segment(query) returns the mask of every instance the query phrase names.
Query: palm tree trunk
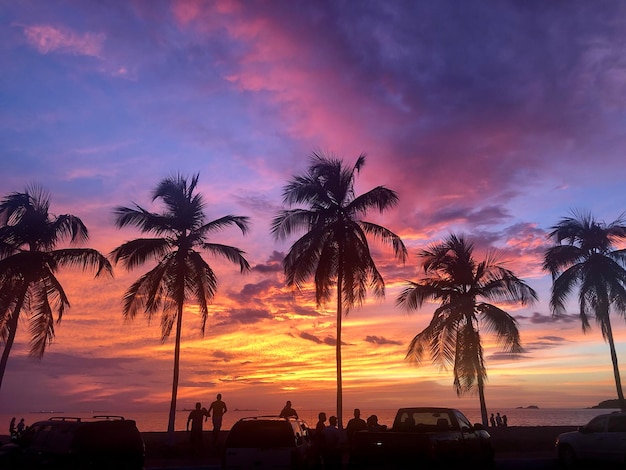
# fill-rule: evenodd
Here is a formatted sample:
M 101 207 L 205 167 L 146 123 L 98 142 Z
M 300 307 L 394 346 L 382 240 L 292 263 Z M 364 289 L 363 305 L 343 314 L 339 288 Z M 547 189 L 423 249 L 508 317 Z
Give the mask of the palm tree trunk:
M 484 383 L 485 371 L 480 334 L 478 328 L 472 327 L 475 337 L 475 345 L 476 350 L 475 355 L 475 369 L 477 377 L 477 383 L 479 395 L 479 400 L 481 412 L 481 417 L 482 423 L 485 428 L 488 426 L 488 418 L 485 398 L 484 389 Z
M 488 427 L 488 420 L 486 404 L 484 390 L 484 382 L 482 376 L 479 371 L 478 378 L 478 384 L 479 400 L 481 412 L 481 417 L 482 423 L 485 428 Z
M 177 391 L 179 379 L 180 346 L 181 342 L 182 319 L 183 307 L 182 302 L 179 302 L 177 316 L 174 363 L 173 377 L 171 402 L 170 407 L 168 425 L 168 444 L 172 447 L 175 443 L 175 419 L 176 413 Z
M 9 355 L 16 335 L 16 331 L 18 323 L 18 319 L 19 311 L 17 306 L 14 310 L 12 315 L 7 324 L 9 332 L 5 346 L 0 361 L 0 388 L 1 390 L 2 383 L 8 360 Z
M 8 359 L 16 334 L 20 312 L 22 308 L 27 289 L 26 286 L 19 294 L 18 301 L 9 320 L 7 325 L 9 333 L 5 345 L 0 362 L 0 391 L 1 389 L 4 375 L 8 361 Z
M 338 429 L 343 429 L 342 412 L 342 362 L 341 349 L 342 311 L 342 290 L 343 278 L 341 268 L 338 270 L 337 289 L 337 331 L 336 354 L 337 376 L 337 411 Z
M 607 340 L 609 344 L 611 359 L 612 361 L 616 387 L 617 391 L 618 400 L 622 411 L 626 411 L 626 404 L 621 383 L 620 373 L 618 365 L 618 360 L 615 347 L 614 339 L 612 333 L 612 328 L 609 319 L 605 323 Z

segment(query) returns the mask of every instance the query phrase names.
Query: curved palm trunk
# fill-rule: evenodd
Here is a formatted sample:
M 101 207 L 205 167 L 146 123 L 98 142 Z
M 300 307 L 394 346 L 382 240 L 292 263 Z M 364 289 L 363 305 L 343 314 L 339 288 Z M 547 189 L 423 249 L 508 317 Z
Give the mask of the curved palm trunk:
M 337 332 L 336 355 L 337 377 L 337 412 L 338 428 L 343 430 L 342 413 L 342 365 L 341 348 L 342 302 L 342 290 L 343 278 L 341 268 L 338 273 L 337 288 Z
M 18 325 L 19 315 L 23 305 L 27 288 L 23 288 L 19 295 L 19 299 L 14 309 L 11 317 L 8 321 L 8 326 L 9 332 L 5 346 L 0 361 L 0 388 L 1 390 L 4 375 L 8 361 L 8 359 L 16 334 L 17 327 Z
M 12 315 L 8 322 L 9 333 L 0 361 L 0 388 L 1 390 L 2 383 L 8 360 L 9 355 L 16 335 L 16 331 L 18 323 L 19 311 L 21 307 L 21 302 L 14 310 Z
M 183 307 L 182 303 L 179 303 L 178 308 L 176 330 L 175 349 L 174 364 L 172 390 L 172 394 L 169 414 L 168 427 L 168 442 L 171 447 L 175 444 L 175 417 L 176 413 L 177 391 L 179 379 L 180 346 L 181 342 L 182 318 Z
M 621 383 L 620 373 L 618 365 L 618 360 L 614 340 L 612 333 L 612 328 L 610 322 L 607 318 L 606 327 L 606 332 L 607 340 L 609 344 L 610 352 L 613 368 L 618 399 L 620 406 L 621 411 L 626 411 L 626 404 Z
M 482 423 L 484 427 L 488 427 L 488 418 L 485 398 L 484 389 L 485 384 L 484 381 L 484 364 L 480 334 L 477 328 L 472 327 L 475 337 L 474 339 L 475 343 L 475 369 L 477 377 L 477 382 Z
M 481 412 L 481 417 L 482 423 L 485 428 L 488 427 L 488 417 L 485 398 L 484 389 L 484 382 L 481 374 L 479 372 L 478 379 L 478 386 L 479 400 Z

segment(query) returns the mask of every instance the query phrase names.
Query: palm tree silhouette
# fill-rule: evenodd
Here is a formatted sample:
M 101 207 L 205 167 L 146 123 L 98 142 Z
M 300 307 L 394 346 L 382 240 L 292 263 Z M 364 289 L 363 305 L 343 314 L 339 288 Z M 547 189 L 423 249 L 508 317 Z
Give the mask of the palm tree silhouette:
M 172 392 L 168 426 L 169 442 L 173 444 L 177 393 L 178 387 L 182 320 L 184 304 L 191 299 L 199 305 L 201 316 L 201 330 L 203 335 L 208 314 L 208 305 L 215 295 L 217 288 L 217 276 L 198 251 L 203 250 L 238 264 L 242 273 L 251 269 L 242 251 L 234 247 L 206 241 L 208 235 L 221 229 L 235 225 L 246 235 L 249 226 L 248 217 L 228 215 L 209 222 L 205 222 L 203 197 L 195 192 L 199 175 L 195 174 L 190 180 L 180 175 L 165 178 L 157 186 L 152 195 L 153 202 L 160 198 L 166 209 L 163 213 L 152 213 L 137 205 L 133 207 L 118 207 L 114 210 L 116 227 L 121 228 L 130 225 L 139 228 L 142 232 L 155 234 L 157 238 L 140 238 L 124 243 L 110 252 L 115 263 L 121 262 L 129 271 L 151 260 L 157 261 L 157 265 L 131 285 L 124 297 L 123 317 L 131 321 L 142 308 L 149 321 L 159 309 L 161 313 L 161 340 L 165 341 L 176 324 Z
M 487 377 L 479 326 L 484 325 L 485 331 L 494 333 L 497 341 L 504 351 L 515 355 L 522 352 L 517 321 L 504 310 L 489 302 L 530 304 L 537 300 L 536 292 L 499 262 L 497 251 L 490 250 L 483 261 L 477 263 L 473 257 L 473 243 L 452 233 L 443 242 L 432 245 L 427 249 L 418 252 L 426 276 L 418 282 L 409 281 L 407 286 L 397 298 L 397 304 L 410 311 L 420 308 L 427 299 L 440 302 L 429 325 L 412 339 L 406 356 L 419 366 L 424 356 L 429 355 L 434 363 L 445 369 L 449 366 L 453 366 L 454 384 L 458 397 L 471 391 L 477 386 L 483 425 L 488 425 L 484 391 L 484 385 Z
M 553 282 L 550 304 L 552 312 L 557 317 L 566 311 L 565 301 L 575 288 L 579 288 L 578 298 L 582 328 L 585 333 L 590 329 L 589 316 L 594 314 L 604 339 L 609 345 L 618 399 L 622 410 L 626 410 L 626 405 L 622 388 L 617 356 L 610 319 L 611 306 L 622 317 L 626 317 L 626 249 L 615 249 L 615 243 L 626 239 L 626 222 L 622 216 L 608 224 L 596 220 L 593 215 L 579 211 L 572 211 L 572 216 L 562 218 L 547 236 L 557 244 L 545 252 L 543 268 L 551 273 Z
M 407 252 L 399 236 L 379 225 L 359 219 L 374 207 L 381 212 L 396 205 L 398 200 L 395 192 L 381 185 L 359 196 L 354 195 L 354 178 L 365 162 L 365 155 L 360 155 L 353 168 L 346 168 L 339 159 L 313 153 L 307 174 L 293 178 L 283 189 L 283 204 L 290 207 L 299 203 L 309 207 L 281 210 L 273 220 L 270 232 L 278 239 L 283 239 L 299 230 L 306 230 L 305 234 L 294 243 L 283 261 L 287 284 L 301 289 L 312 276 L 315 282 L 316 300 L 318 306 L 328 302 L 335 291 L 337 303 L 337 327 L 336 350 L 337 376 L 337 415 L 339 427 L 342 426 L 341 320 L 353 306 L 362 304 L 369 286 L 377 297 L 384 297 L 384 281 L 371 256 L 367 236 L 371 236 L 392 246 L 396 257 L 404 262 Z
M 79 217 L 68 215 L 53 216 L 49 213 L 50 195 L 39 186 L 30 186 L 23 192 L 11 193 L 0 202 L 0 342 L 5 343 L 0 363 L 0 388 L 2 383 L 10 352 L 15 339 L 20 313 L 28 317 L 30 336 L 30 356 L 41 359 L 55 335 L 54 323 L 59 324 L 66 309 L 70 307 L 70 302 L 56 275 L 61 267 L 79 268 L 83 270 L 94 269 L 96 278 L 103 274 L 112 276 L 112 268 L 107 258 L 94 249 L 84 248 L 74 248 L 56 249 L 59 243 L 68 239 L 71 244 L 88 241 L 88 230 Z

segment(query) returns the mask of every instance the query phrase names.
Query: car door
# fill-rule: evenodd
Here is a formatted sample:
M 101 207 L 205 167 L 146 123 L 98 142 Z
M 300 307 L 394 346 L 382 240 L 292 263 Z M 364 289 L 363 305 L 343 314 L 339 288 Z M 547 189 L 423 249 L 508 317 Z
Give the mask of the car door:
M 467 459 L 475 459 L 481 456 L 482 450 L 482 443 L 480 437 L 474 430 L 469 420 L 460 411 L 455 410 L 455 416 L 461 430 L 461 437 L 462 439 L 459 443 L 461 447 L 459 450 L 460 455 Z
M 609 416 L 608 427 L 606 435 L 604 437 L 603 448 L 606 459 L 615 462 L 624 462 L 626 454 L 626 414 L 616 414 Z
M 577 441 L 575 451 L 579 459 L 601 460 L 606 459 L 605 455 L 606 451 L 607 431 L 609 415 L 602 415 L 594 418 L 586 425 L 581 429 L 577 437 Z

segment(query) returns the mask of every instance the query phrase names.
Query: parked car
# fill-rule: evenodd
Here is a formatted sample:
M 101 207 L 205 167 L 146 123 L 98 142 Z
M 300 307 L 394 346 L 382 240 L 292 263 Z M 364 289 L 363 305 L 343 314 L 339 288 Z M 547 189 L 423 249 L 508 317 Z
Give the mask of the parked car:
M 225 441 L 222 465 L 224 469 L 298 469 L 310 467 L 313 462 L 313 455 L 311 439 L 308 426 L 305 421 L 293 417 L 283 418 L 276 416 L 243 417 L 233 425 Z
M 479 424 L 472 425 L 462 412 L 456 409 L 439 407 L 415 407 L 411 408 L 400 408 L 397 412 L 392 428 L 388 430 L 364 430 L 355 433 L 353 437 L 353 447 L 351 451 L 351 461 L 359 468 L 386 468 L 390 466 L 396 468 L 414 468 L 415 464 L 441 466 L 451 464 L 456 468 L 466 465 L 488 467 L 494 466 L 494 451 L 490 434 Z
M 140 470 L 144 468 L 145 454 L 144 442 L 134 420 L 127 420 L 120 416 L 96 416 L 89 418 L 67 417 L 63 416 L 35 422 L 15 441 L 0 447 L 0 468 L 51 469 L 115 469 Z
M 623 465 L 626 464 L 626 412 L 614 412 L 596 416 L 585 425 L 578 428 L 578 430 L 561 434 L 557 437 L 555 444 L 558 460 L 564 468 L 574 468 L 579 462 L 611 462 Z

